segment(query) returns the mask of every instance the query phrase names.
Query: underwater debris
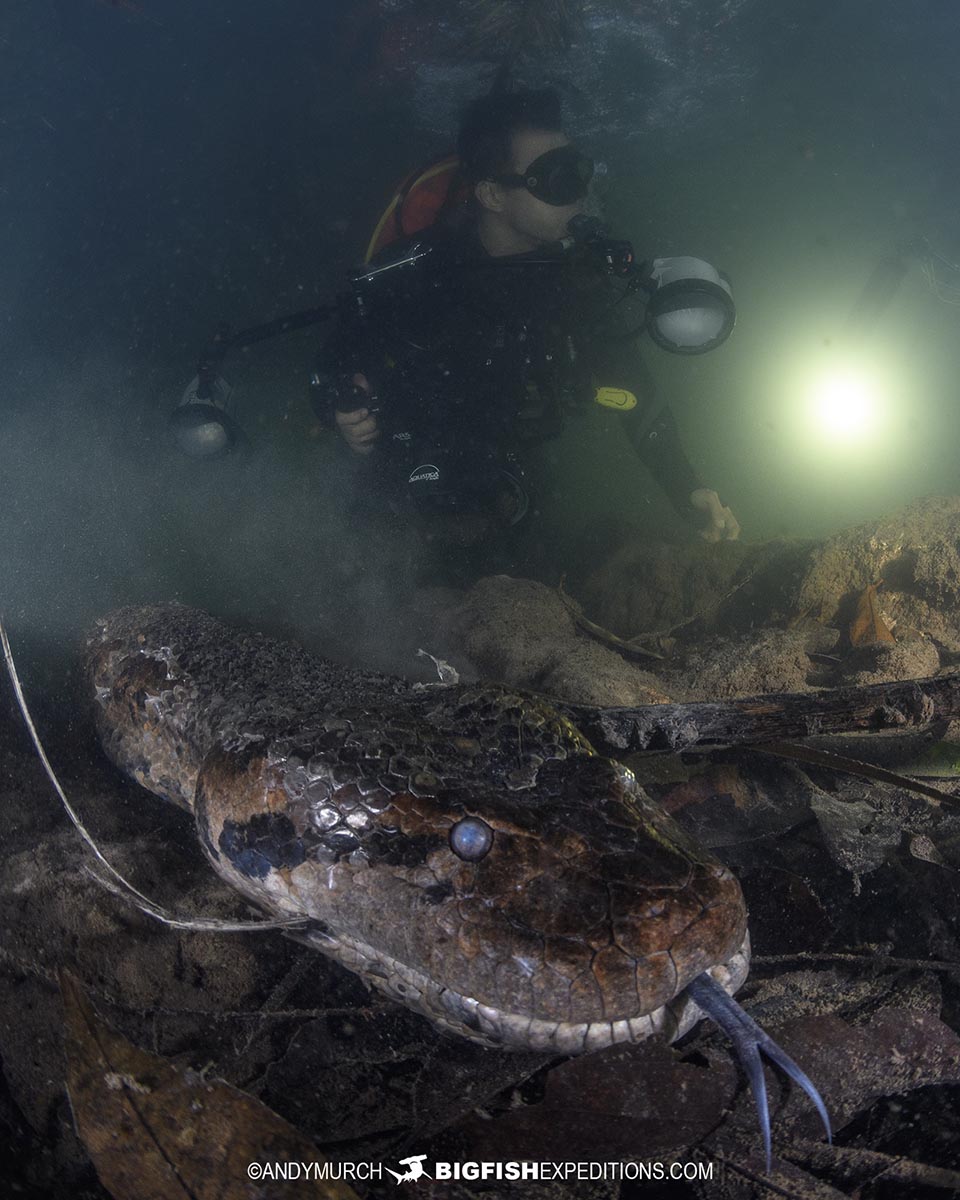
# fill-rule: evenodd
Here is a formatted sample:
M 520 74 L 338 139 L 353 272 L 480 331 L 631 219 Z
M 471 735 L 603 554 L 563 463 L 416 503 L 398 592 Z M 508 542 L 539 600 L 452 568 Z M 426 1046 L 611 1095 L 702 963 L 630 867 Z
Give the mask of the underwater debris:
M 246 1165 L 274 1161 L 323 1164 L 327 1161 L 312 1141 L 254 1097 L 230 1085 L 138 1048 L 100 1018 L 75 975 L 63 970 L 61 980 L 66 1041 L 67 1088 L 78 1133 L 104 1185 L 117 1200 L 178 1200 L 186 1195 L 207 1195 L 210 1180 L 217 1180 L 216 1194 L 224 1200 L 237 1200 L 255 1194 L 264 1200 L 289 1194 L 289 1183 L 261 1177 L 253 1190 Z M 320 1200 L 359 1200 L 353 1189 L 335 1179 L 320 1178 L 311 1181 Z
M 896 640 L 891 630 L 884 621 L 877 602 L 877 591 L 881 585 L 881 581 L 867 586 L 859 595 L 855 616 L 849 627 L 849 639 L 852 646 L 857 647 L 894 644 Z
M 459 672 L 447 661 L 434 656 L 420 647 L 417 652 L 417 656 L 429 658 L 433 663 L 437 671 L 439 684 L 447 685 L 459 683 L 460 679 Z
M 587 618 L 564 590 L 565 575 L 557 585 L 557 595 L 580 629 L 600 642 L 616 650 L 626 657 L 653 660 L 663 660 L 666 654 L 640 643 L 652 642 L 667 653 L 672 648 L 666 636 L 655 633 L 647 635 L 642 634 L 630 639 L 623 639 Z M 662 644 L 667 641 L 667 645 Z
M 756 752 L 764 753 L 797 761 L 862 778 L 886 783 L 927 797 L 939 803 L 944 801 L 951 805 L 960 804 L 960 798 L 942 789 L 930 786 L 901 772 L 897 773 L 870 763 L 822 749 L 784 741 L 774 741 L 750 748 Z
M 539 1089 L 504 1096 L 500 1104 L 488 1106 L 483 1116 L 471 1115 L 455 1129 L 478 1158 L 524 1157 L 533 1145 L 545 1159 L 631 1158 L 642 1145 L 645 1158 L 690 1154 L 691 1147 L 758 1182 L 764 1163 L 756 1145 L 750 1096 L 738 1085 L 737 1074 L 719 1035 L 702 1026 L 682 1055 L 658 1042 L 612 1048 L 584 1058 L 568 1060 L 546 1073 Z M 789 1014 L 776 1033 L 817 1077 L 842 1128 L 882 1099 L 936 1086 L 950 1087 L 958 1077 L 958 1036 L 931 1011 L 912 1010 L 888 980 L 877 983 L 869 1017 L 855 1024 L 830 1011 L 850 984 L 830 971 L 801 971 L 759 984 L 757 1008 L 773 1003 Z M 820 1153 L 830 1183 L 842 1187 L 845 1147 L 836 1149 L 816 1140 L 818 1115 L 808 1107 L 798 1089 L 790 1088 L 776 1106 L 774 1167 L 761 1193 L 801 1197 L 841 1195 L 806 1173 L 792 1172 L 790 1164 L 803 1154 Z M 940 1179 L 954 1188 L 960 1178 L 958 1172 L 943 1170 Z M 709 1195 L 744 1196 L 740 1190 L 710 1190 Z M 718 1125 L 717 1111 L 726 1113 Z

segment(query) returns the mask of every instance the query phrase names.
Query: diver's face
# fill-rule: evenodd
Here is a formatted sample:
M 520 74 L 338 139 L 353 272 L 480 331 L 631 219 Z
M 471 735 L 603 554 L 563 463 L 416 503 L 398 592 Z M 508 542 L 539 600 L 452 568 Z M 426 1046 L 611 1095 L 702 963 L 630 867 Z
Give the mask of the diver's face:
M 585 198 L 563 206 L 552 205 L 532 195 L 525 187 L 496 185 L 494 196 L 499 217 L 519 239 L 529 242 L 529 249 L 559 240 L 567 234 L 569 219 L 584 211 Z M 512 152 L 511 173 L 524 174 L 532 162 L 548 151 L 569 145 L 569 140 L 565 134 L 555 131 L 527 129 L 516 132 L 512 140 Z

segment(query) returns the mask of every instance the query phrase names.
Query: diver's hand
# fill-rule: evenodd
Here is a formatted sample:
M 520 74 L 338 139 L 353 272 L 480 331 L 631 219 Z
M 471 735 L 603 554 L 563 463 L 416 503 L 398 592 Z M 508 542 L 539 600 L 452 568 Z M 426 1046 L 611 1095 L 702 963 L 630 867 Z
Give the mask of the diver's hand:
M 336 411 L 335 416 L 337 428 L 351 450 L 355 453 L 365 455 L 371 453 L 375 447 L 375 443 L 380 436 L 380 430 L 375 416 L 366 408 L 359 408 L 350 412 Z M 369 394 L 373 391 L 365 375 L 357 373 L 353 378 L 353 385 Z
M 712 543 L 724 540 L 735 540 L 739 537 L 740 525 L 729 507 L 722 504 L 716 490 L 701 488 L 691 492 L 690 502 L 693 507 L 706 515 L 706 522 L 699 535 L 705 540 Z

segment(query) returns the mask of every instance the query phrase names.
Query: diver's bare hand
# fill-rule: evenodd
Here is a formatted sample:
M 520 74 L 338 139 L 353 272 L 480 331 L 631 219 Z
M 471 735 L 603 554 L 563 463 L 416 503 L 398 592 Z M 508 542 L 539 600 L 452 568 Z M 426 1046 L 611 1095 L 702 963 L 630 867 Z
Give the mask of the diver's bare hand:
M 699 535 L 705 540 L 712 543 L 724 540 L 736 540 L 740 533 L 740 525 L 730 508 L 722 504 L 716 490 L 701 488 L 691 493 L 690 502 L 693 507 L 706 514 L 706 522 Z
M 371 453 L 380 434 L 376 417 L 366 408 L 359 408 L 350 412 L 337 411 L 335 417 L 337 428 L 351 450 L 356 453 L 364 455 Z M 372 390 L 365 376 L 358 373 L 353 378 L 354 385 L 369 394 Z

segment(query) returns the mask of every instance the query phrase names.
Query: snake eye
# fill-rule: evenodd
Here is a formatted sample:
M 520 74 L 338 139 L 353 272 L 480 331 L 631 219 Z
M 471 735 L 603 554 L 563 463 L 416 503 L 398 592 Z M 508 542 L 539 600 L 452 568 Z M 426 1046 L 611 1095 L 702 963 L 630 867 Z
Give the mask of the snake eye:
M 493 840 L 493 831 L 487 823 L 477 817 L 467 817 L 454 824 L 449 832 L 449 843 L 452 850 L 458 857 L 469 862 L 475 862 L 484 858 L 491 848 Z

